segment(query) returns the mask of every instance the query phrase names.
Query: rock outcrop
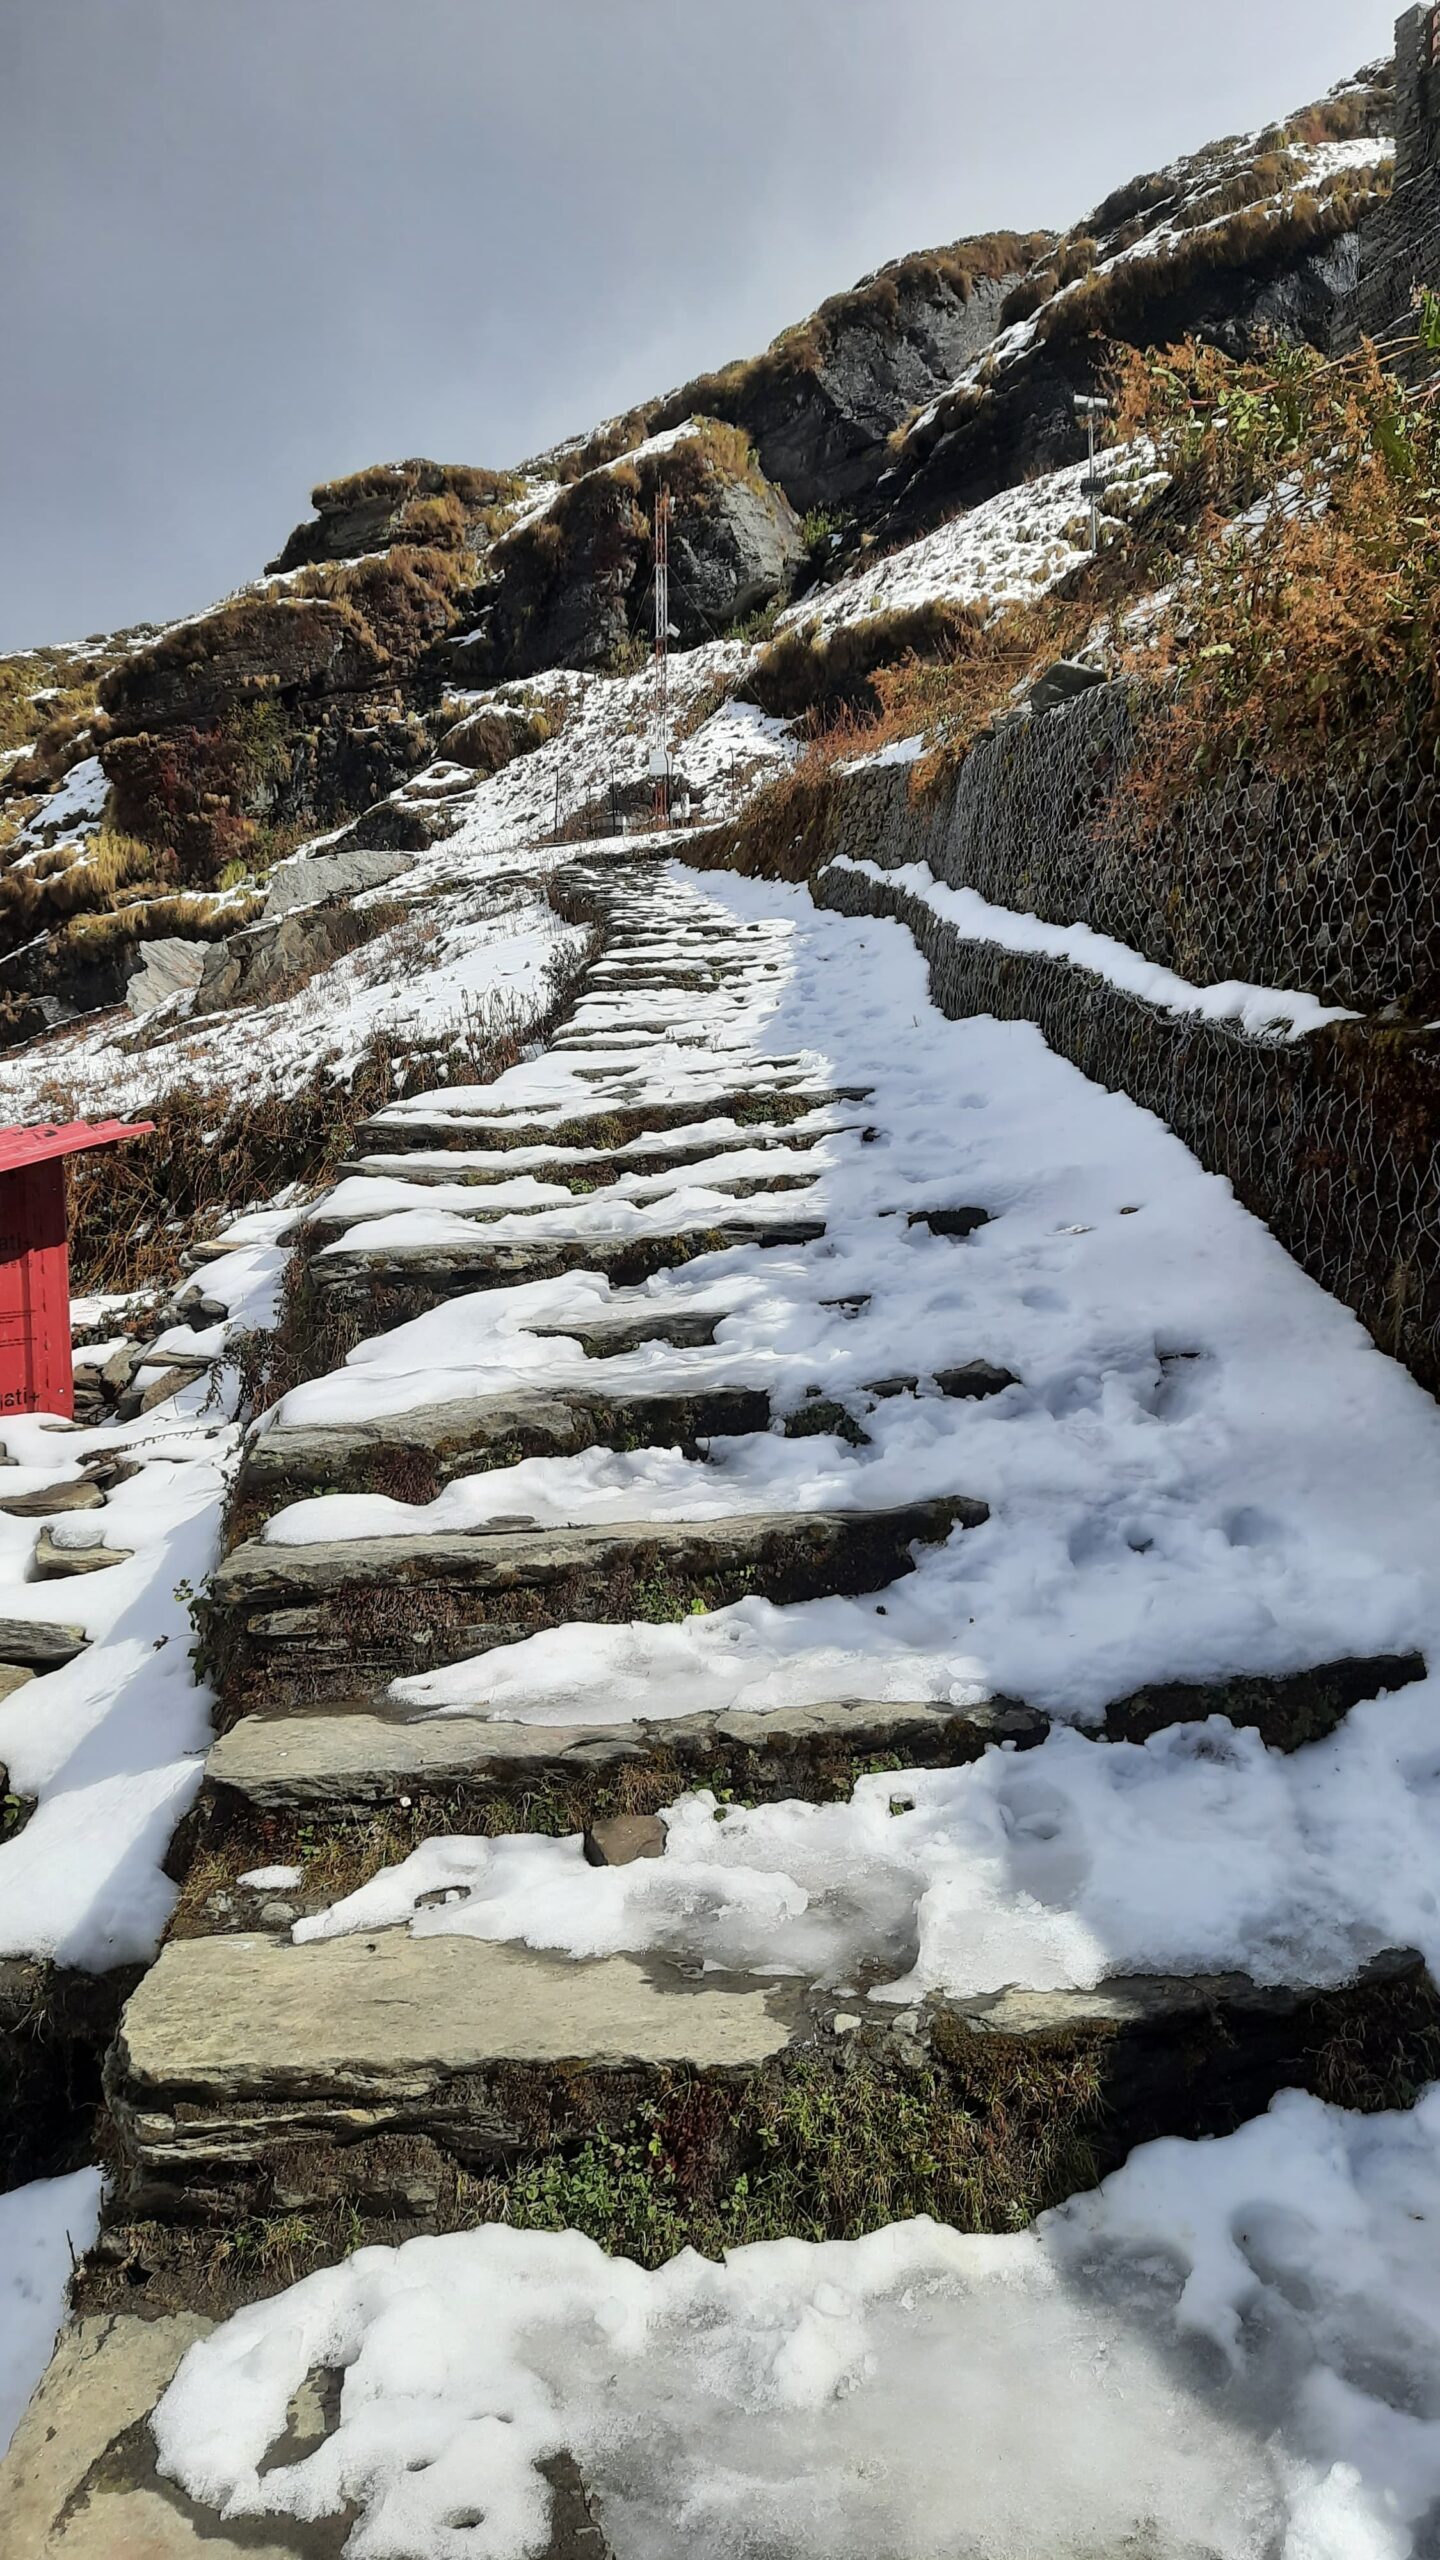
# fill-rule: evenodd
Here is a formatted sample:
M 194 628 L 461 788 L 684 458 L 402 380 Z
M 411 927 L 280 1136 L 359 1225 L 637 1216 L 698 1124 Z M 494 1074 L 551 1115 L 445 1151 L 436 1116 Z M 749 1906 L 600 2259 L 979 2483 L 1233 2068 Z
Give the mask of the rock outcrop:
M 511 507 L 524 485 L 517 474 L 418 459 L 378 465 L 318 486 L 310 493 L 317 516 L 294 529 L 269 570 L 283 573 L 308 564 L 348 561 L 401 544 L 463 547 L 492 536 L 507 507 Z
M 612 664 L 641 630 L 652 564 L 651 514 L 661 484 L 671 490 L 671 618 L 683 646 L 700 643 L 783 592 L 806 553 L 801 527 L 787 497 L 764 476 L 743 433 L 731 426 L 702 418 L 584 474 L 565 489 L 544 514 L 501 541 L 492 554 L 482 622 L 484 641 L 474 652 L 496 676 L 520 676 L 550 667 L 599 668 Z

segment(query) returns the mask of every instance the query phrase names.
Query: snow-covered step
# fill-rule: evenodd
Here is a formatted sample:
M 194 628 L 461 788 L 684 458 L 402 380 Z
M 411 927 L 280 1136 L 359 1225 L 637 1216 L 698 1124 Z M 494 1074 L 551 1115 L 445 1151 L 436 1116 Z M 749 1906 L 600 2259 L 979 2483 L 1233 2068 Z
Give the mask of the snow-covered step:
M 669 1173 L 706 1161 L 718 1153 L 741 1147 L 773 1158 L 777 1168 L 798 1167 L 829 1138 L 859 1132 L 858 1120 L 824 1118 L 819 1128 L 756 1125 L 745 1129 L 728 1120 L 699 1124 L 696 1134 L 659 1135 L 607 1150 L 544 1145 L 524 1150 L 486 1149 L 359 1155 L 339 1166 L 336 1181 L 352 1177 L 397 1179 L 424 1187 L 493 1186 L 526 1174 L 582 1191 L 618 1181 L 627 1173 Z
M 880 1589 L 911 1571 L 916 1544 L 937 1543 L 988 1518 L 985 1504 L 953 1495 L 880 1511 L 757 1515 L 696 1522 L 641 1521 L 572 1529 L 344 1539 L 308 1546 L 248 1540 L 217 1568 L 207 1608 L 210 1659 L 223 1672 L 230 1716 L 256 1707 L 303 1706 L 323 1697 L 359 1705 L 399 1677 L 462 1660 L 573 1619 L 592 1622 L 663 1621 L 753 1594 L 780 1602 Z
M 819 1241 L 826 1232 L 823 1218 L 797 1216 L 784 1207 L 769 1216 L 760 1211 L 677 1225 L 638 1222 L 627 1232 L 607 1234 L 585 1226 L 568 1232 L 557 1224 L 532 1237 L 469 1232 L 427 1242 L 391 1240 L 388 1221 L 372 1221 L 318 1254 L 309 1267 L 315 1290 L 332 1306 L 358 1316 L 365 1331 L 379 1331 L 452 1299 L 485 1288 L 522 1285 L 582 1271 L 599 1274 L 617 1286 L 634 1286 L 661 1271 L 677 1269 L 704 1256 L 746 1249 L 800 1247 Z
M 492 1105 L 469 1112 L 436 1096 L 428 1108 L 396 1104 L 358 1126 L 356 1141 L 377 1153 L 448 1147 L 502 1149 L 547 1146 L 618 1148 L 646 1135 L 684 1129 L 696 1123 L 726 1118 L 745 1128 L 752 1124 L 779 1126 L 837 1105 L 861 1105 L 872 1097 L 867 1085 L 825 1086 L 763 1072 L 759 1063 L 745 1080 L 694 1086 L 686 1092 L 663 1087 L 649 1095 L 618 1093 L 581 1108 L 578 1096 L 546 1108 L 518 1105 L 504 1111 Z
M 535 1233 L 545 1233 L 547 1222 L 576 1216 L 580 1205 L 565 1186 L 532 1182 L 530 1196 L 502 1196 L 496 1201 L 474 1186 L 459 1187 L 431 1207 L 424 1187 L 372 1175 L 346 1177 L 307 1214 L 301 1231 L 305 1248 L 312 1256 L 376 1220 L 408 1215 L 462 1218 L 479 1227 L 517 1216 L 535 1222 Z M 693 1200 L 697 1192 L 712 1196 L 723 1210 L 730 1204 L 812 1191 L 822 1168 L 798 1166 L 794 1160 L 761 1169 L 738 1149 L 727 1157 L 706 1159 L 697 1173 L 621 1174 L 613 1186 L 597 1186 L 606 1202 L 655 1209 L 668 1195 L 685 1189 Z
M 389 1493 L 410 1501 L 428 1500 L 453 1476 L 530 1457 L 571 1455 L 598 1444 L 679 1447 L 692 1454 L 709 1437 L 768 1430 L 772 1413 L 770 1395 L 753 1387 L 697 1387 L 693 1389 L 622 1389 L 609 1396 L 598 1388 L 518 1389 L 511 1394 L 426 1405 L 348 1426 L 274 1426 L 253 1440 L 242 1469 L 240 1497 L 278 1501 L 315 1489 Z
M 817 1387 L 782 1393 L 741 1384 L 701 1383 L 690 1386 L 604 1388 L 578 1385 L 516 1389 L 500 1395 L 423 1404 L 351 1424 L 309 1425 L 277 1423 L 252 1440 L 241 1470 L 240 1501 L 277 1502 L 314 1490 L 376 1492 L 415 1502 L 429 1501 L 453 1477 L 530 1458 L 573 1455 L 598 1445 L 627 1450 L 643 1447 L 677 1448 L 693 1456 L 711 1439 L 766 1432 L 777 1419 L 791 1434 L 833 1426 L 842 1413 Z M 1016 1383 L 1010 1372 L 979 1362 L 938 1373 L 940 1392 L 968 1402 L 997 1394 Z M 881 1380 L 858 1391 L 888 1400 L 918 1387 L 914 1376 Z

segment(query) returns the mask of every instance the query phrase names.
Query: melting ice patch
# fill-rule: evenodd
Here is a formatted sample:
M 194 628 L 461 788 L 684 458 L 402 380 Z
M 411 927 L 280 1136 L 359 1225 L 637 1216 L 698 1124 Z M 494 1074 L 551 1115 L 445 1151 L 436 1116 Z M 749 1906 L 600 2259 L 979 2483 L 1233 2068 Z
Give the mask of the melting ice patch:
M 1361 2119 L 1293 2091 L 1227 2141 L 1145 2147 L 1101 2188 L 1012 2237 L 966 2237 L 923 2219 L 850 2243 L 779 2242 L 734 2250 L 720 2266 L 687 2252 L 652 2274 L 580 2237 L 487 2228 L 356 2254 L 237 2316 L 191 2348 L 152 2419 L 162 2472 L 223 2515 L 316 2519 L 355 2507 L 351 2560 L 525 2560 L 546 2550 L 552 2498 L 541 2466 L 572 2457 L 618 2559 L 869 2560 L 882 2549 L 915 2560 L 1096 2560 L 1129 2545 L 1162 2560 L 1408 2560 L 1440 2493 L 1440 2090 L 1410 2115 Z M 341 2370 L 338 2423 L 304 2460 L 263 2468 L 307 2375 Z

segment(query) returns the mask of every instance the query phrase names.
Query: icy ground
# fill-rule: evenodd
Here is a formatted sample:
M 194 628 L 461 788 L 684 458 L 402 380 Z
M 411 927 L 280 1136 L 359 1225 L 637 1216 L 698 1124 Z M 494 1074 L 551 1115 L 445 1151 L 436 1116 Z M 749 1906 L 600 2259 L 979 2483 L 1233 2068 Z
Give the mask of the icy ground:
M 547 2549 L 549 2495 L 537 2465 L 571 2452 L 623 2559 L 870 2560 L 881 2551 L 914 2560 L 1082 2560 L 1129 2550 L 1181 2560 L 1404 2560 L 1440 2497 L 1440 2091 L 1412 2114 L 1359 2119 L 1292 2092 L 1229 2140 L 1144 2147 L 1102 2187 L 1012 2237 L 966 2237 L 922 2219 L 852 2243 L 780 2242 L 734 2250 L 718 2266 L 687 2251 L 653 2275 L 579 2237 L 487 2229 L 357 2254 L 238 2316 L 190 2351 L 153 2419 L 162 2470 L 229 2516 L 323 2516 L 355 2502 L 354 2560 L 524 2560 Z M 338 2424 L 307 2458 L 262 2469 L 296 2391 L 318 2368 L 344 2369 Z
M 1089 464 L 1085 462 L 1039 475 L 951 518 L 937 530 L 805 598 L 780 617 L 776 630 L 806 629 L 815 637 L 878 615 L 940 603 L 997 608 L 1036 599 L 1090 558 Z M 1128 504 L 1168 484 L 1168 475 L 1150 470 L 1151 448 L 1135 446 L 1105 451 L 1097 463 L 1097 476 L 1119 502 Z
M 0 2455 L 4 2451 L 38 2378 L 47 2364 L 63 2317 L 73 2264 L 95 2240 L 103 2182 L 98 2169 L 85 2168 L 65 2176 L 33 2183 L 0 2195 Z

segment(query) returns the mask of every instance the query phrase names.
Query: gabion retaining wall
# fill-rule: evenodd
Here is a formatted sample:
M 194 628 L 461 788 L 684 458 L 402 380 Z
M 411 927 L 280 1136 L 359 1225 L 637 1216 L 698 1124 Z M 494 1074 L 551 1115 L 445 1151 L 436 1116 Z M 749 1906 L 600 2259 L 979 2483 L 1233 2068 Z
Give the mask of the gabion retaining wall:
M 847 813 L 843 849 L 894 865 L 925 860 L 939 879 L 1054 923 L 1084 922 L 1198 984 L 1234 979 L 1307 991 L 1328 1002 L 1422 1019 L 1440 1011 L 1440 780 L 1433 764 L 1415 755 L 1300 786 L 1246 772 L 1185 802 L 1173 823 L 1148 833 L 1113 825 L 1115 785 L 1141 746 L 1140 721 L 1164 719 L 1163 701 L 1150 700 L 1142 715 L 1129 686 L 1097 687 L 1049 716 L 1010 728 L 972 750 L 943 803 L 910 806 L 903 767 L 856 776 L 865 787 Z
M 1263 1219 L 1307 1272 L 1356 1312 L 1383 1349 L 1402 1359 L 1433 1392 L 1440 1383 L 1440 1034 L 1361 1022 L 1329 1025 L 1294 1042 L 1253 1038 L 1227 1025 L 1171 1017 L 1068 963 L 965 939 L 903 886 L 830 865 L 813 882 L 817 902 L 843 913 L 891 915 L 909 926 L 929 964 L 934 1001 L 951 1019 L 980 1014 L 1033 1021 L 1051 1046 L 1094 1080 L 1157 1113 L 1210 1169 L 1229 1177 L 1241 1202 Z M 909 845 L 902 825 L 890 860 L 930 858 Z M 876 816 L 870 791 L 865 816 Z

